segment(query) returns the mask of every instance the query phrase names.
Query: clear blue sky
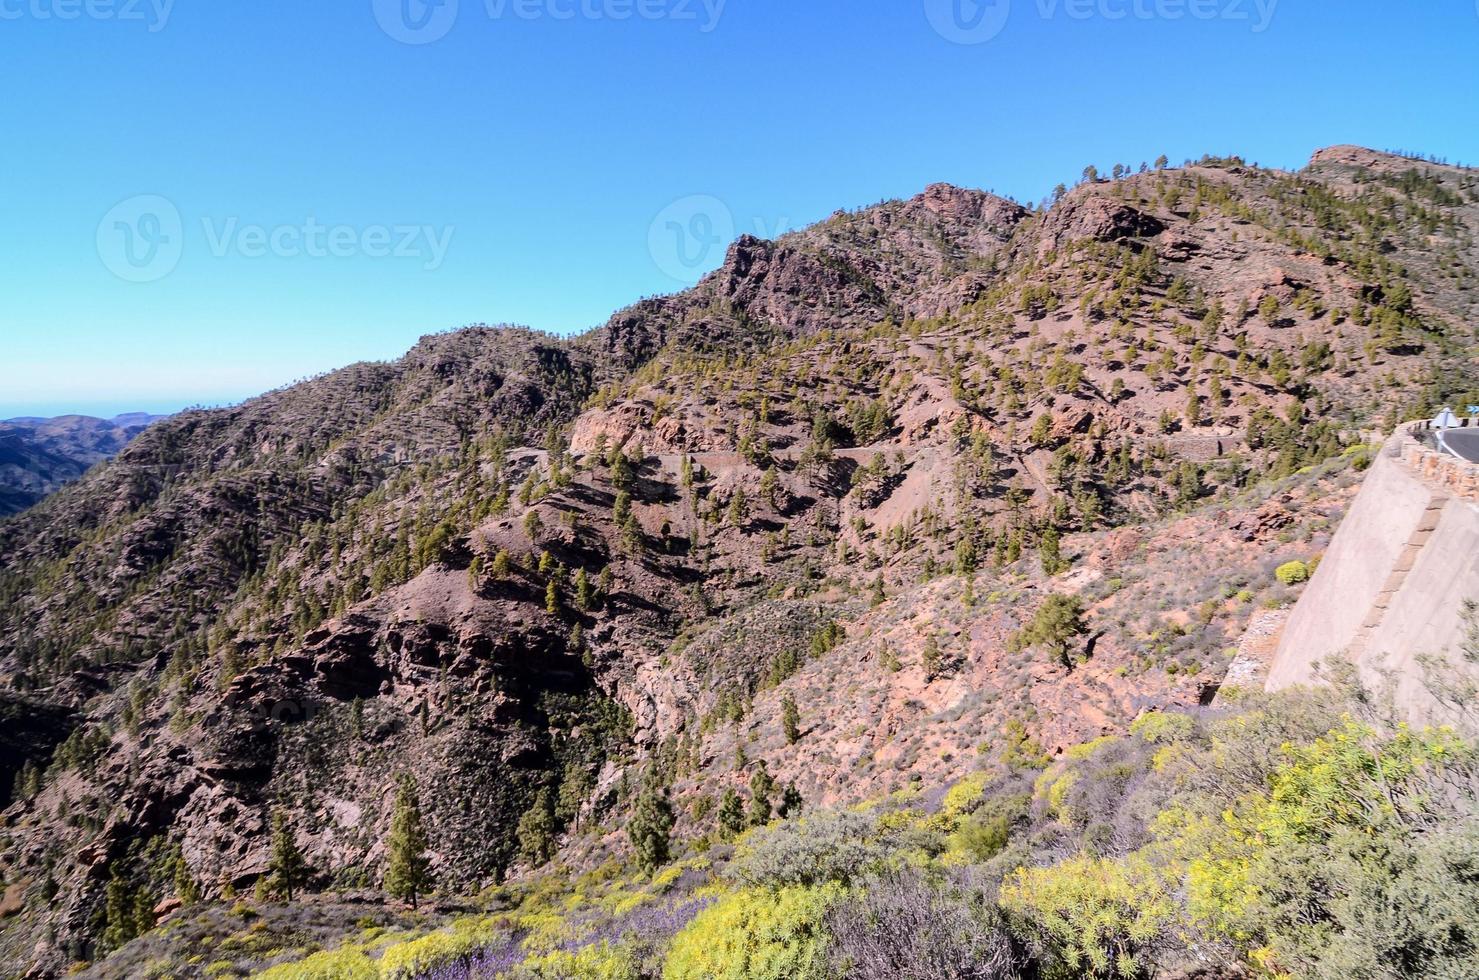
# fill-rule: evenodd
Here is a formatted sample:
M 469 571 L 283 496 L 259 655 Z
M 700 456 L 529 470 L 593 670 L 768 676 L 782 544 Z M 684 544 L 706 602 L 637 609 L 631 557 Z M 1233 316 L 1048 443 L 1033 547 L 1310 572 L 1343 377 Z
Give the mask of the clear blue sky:
M 0 415 L 175 409 L 192 402 L 221 403 L 355 360 L 396 357 L 422 334 L 476 322 L 516 322 L 562 332 L 586 329 L 637 297 L 682 288 L 681 276 L 718 263 L 722 248 L 686 250 L 676 268 L 669 224 L 708 236 L 735 230 L 768 234 L 945 180 L 1035 200 L 1092 164 L 1236 153 L 1267 165 L 1301 167 L 1315 147 L 1340 142 L 1416 150 L 1479 163 L 1479 9 L 1474 0 L 1398 4 L 1364 0 L 1154 0 L 590 0 L 443 0 L 440 8 L 403 0 L 0 0 Z

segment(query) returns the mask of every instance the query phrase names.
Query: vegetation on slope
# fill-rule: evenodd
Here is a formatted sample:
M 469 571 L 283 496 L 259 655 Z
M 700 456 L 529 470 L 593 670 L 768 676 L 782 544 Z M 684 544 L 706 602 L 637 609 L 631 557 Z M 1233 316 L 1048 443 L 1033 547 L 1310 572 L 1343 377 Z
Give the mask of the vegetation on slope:
M 1145 977 L 1170 975 L 1296 977 L 1467 977 L 1479 964 L 1479 757 L 1473 735 L 1446 728 L 1415 730 L 1375 718 L 1368 697 L 1302 690 L 1279 695 L 1239 694 L 1221 711 L 1146 714 L 1126 736 L 1097 738 L 1051 761 L 1006 754 L 942 792 L 919 789 L 847 809 L 818 810 L 756 825 L 733 841 L 701 839 L 676 863 L 651 873 L 609 866 L 582 876 L 550 875 L 526 886 L 489 892 L 483 900 L 504 909 L 380 950 L 374 937 L 306 960 L 318 969 L 352 962 L 369 977 L 484 978 L 891 978 Z M 309 976 L 296 961 L 261 974 L 273 978 Z

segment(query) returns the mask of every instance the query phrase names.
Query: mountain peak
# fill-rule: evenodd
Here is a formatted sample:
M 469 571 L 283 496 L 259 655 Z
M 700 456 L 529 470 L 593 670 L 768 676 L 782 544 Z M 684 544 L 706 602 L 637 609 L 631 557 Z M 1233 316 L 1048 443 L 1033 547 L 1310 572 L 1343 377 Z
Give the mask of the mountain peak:
M 1316 151 L 1312 156 L 1308 166 L 1314 168 L 1321 166 L 1337 166 L 1352 167 L 1381 172 L 1406 171 L 1418 164 L 1429 166 L 1449 166 L 1421 157 L 1392 152 L 1377 150 L 1353 144 L 1337 144 Z

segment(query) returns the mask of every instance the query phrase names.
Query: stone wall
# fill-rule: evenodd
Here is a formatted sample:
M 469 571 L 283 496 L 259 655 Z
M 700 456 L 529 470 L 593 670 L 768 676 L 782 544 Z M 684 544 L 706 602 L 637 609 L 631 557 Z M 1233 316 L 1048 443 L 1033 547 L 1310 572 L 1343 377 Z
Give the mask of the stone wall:
M 1479 602 L 1479 467 L 1425 446 L 1417 439 L 1421 422 L 1400 428 L 1382 449 L 1315 574 L 1294 609 L 1280 639 L 1266 686 L 1272 690 L 1317 680 L 1319 663 L 1337 655 L 1354 660 L 1366 684 L 1391 692 L 1400 711 L 1415 722 L 1440 719 L 1445 712 L 1428 690 L 1422 658 L 1441 657 L 1455 674 L 1476 677 L 1476 665 L 1465 660 L 1464 649 L 1474 623 L 1466 614 L 1466 602 Z

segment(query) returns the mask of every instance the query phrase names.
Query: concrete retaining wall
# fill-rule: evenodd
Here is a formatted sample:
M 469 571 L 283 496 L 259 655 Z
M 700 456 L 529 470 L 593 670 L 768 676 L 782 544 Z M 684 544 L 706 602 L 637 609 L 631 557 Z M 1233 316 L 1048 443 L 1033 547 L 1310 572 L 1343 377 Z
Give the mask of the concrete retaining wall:
M 1465 600 L 1479 601 L 1479 467 L 1438 454 L 1417 441 L 1406 426 L 1384 446 L 1312 579 L 1291 614 L 1278 646 L 1267 682 L 1269 690 L 1315 681 L 1317 662 L 1338 654 L 1354 659 L 1366 684 L 1390 689 L 1400 710 L 1413 721 L 1429 721 L 1443 714 L 1425 687 L 1419 656 L 1442 655 L 1458 670 L 1475 670 L 1461 656 L 1469 625 L 1464 614 Z

